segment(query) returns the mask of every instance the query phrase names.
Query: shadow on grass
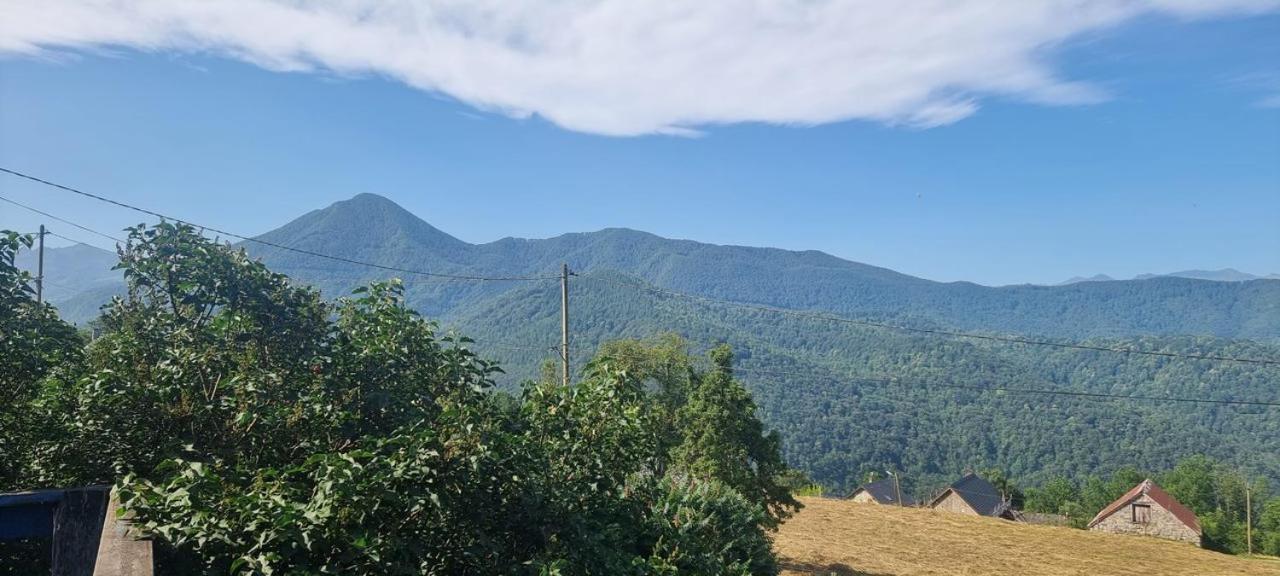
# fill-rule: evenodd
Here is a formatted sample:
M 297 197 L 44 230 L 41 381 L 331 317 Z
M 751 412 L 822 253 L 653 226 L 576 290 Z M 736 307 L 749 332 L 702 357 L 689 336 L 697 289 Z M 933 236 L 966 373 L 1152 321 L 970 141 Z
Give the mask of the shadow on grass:
M 782 561 L 779 565 L 781 569 L 814 576 L 894 576 L 893 574 L 883 573 L 875 573 L 860 571 L 842 563 L 834 563 L 826 564 L 822 563 L 787 561 Z

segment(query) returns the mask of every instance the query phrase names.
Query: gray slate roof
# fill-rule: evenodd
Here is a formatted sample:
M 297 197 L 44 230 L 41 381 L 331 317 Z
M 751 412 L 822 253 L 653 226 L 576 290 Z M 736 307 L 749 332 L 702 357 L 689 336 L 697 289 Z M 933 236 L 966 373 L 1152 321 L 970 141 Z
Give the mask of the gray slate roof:
M 970 473 L 950 485 L 949 490 L 954 492 L 958 495 L 971 507 L 981 515 L 999 517 L 1007 515 L 1009 511 L 1009 507 L 1003 500 L 998 490 L 990 483 L 982 478 Z
M 874 499 L 879 503 L 884 504 L 898 505 L 897 492 L 893 478 L 885 478 L 880 480 L 862 485 L 849 496 L 852 497 L 865 490 Z M 901 504 L 907 506 L 913 506 L 914 502 L 909 495 L 903 494 Z

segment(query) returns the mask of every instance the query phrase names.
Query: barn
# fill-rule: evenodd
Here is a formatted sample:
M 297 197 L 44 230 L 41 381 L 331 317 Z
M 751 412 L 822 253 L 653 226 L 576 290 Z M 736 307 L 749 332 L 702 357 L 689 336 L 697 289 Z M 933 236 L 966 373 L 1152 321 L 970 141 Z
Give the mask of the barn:
M 893 478 L 885 478 L 880 480 L 862 485 L 849 495 L 849 500 L 860 503 L 871 503 L 889 505 L 911 506 L 915 505 L 910 497 L 901 494 L 900 487 Z
M 929 504 L 930 508 L 965 514 L 1002 518 L 1010 520 L 1019 520 L 1019 514 L 1009 504 L 995 487 L 984 479 L 969 472 L 963 477 L 950 485 Z
M 1089 530 L 1123 534 L 1135 534 L 1193 543 L 1200 546 L 1202 534 L 1196 515 L 1148 478 L 1141 483 L 1100 511 L 1088 525 Z

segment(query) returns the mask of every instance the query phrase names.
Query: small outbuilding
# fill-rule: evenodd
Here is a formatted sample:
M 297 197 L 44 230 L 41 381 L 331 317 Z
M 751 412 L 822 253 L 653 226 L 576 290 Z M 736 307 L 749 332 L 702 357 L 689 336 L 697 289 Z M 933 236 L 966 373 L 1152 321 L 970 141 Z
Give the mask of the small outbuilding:
M 951 485 L 929 503 L 930 508 L 965 514 L 993 517 L 1019 521 L 1020 515 L 991 483 L 973 473 L 969 473 Z
M 1162 489 L 1149 478 L 1141 483 L 1100 511 L 1088 525 L 1089 530 L 1123 534 L 1135 534 L 1193 543 L 1201 546 L 1202 531 L 1195 514 Z
M 914 506 L 914 502 L 909 496 L 901 494 L 900 485 L 892 478 L 885 478 L 880 480 L 862 485 L 849 495 L 849 499 L 858 503 L 869 503 L 900 506 Z

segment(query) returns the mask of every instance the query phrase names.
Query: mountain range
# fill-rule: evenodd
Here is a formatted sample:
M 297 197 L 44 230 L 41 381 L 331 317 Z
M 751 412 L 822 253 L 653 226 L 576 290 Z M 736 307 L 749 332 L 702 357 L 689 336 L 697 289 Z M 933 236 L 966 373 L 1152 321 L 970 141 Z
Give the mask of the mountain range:
M 1239 282 L 1264 279 L 1275 280 L 1280 279 L 1280 274 L 1269 274 L 1264 276 L 1247 273 L 1231 268 L 1225 268 L 1216 270 L 1187 270 L 1163 274 L 1146 273 L 1137 275 L 1132 280 L 1145 280 L 1164 277 L 1170 277 L 1231 282 Z M 1113 281 L 1117 279 L 1105 274 L 1097 274 L 1089 277 L 1075 276 L 1057 285 L 1064 285 L 1085 282 L 1094 282 Z
M 475 276 L 541 276 L 557 274 L 562 261 L 579 273 L 614 270 L 660 288 L 720 299 L 878 319 L 890 319 L 976 330 L 986 330 L 1066 338 L 1111 337 L 1158 334 L 1200 334 L 1231 338 L 1280 339 L 1280 281 L 1220 282 L 1165 276 L 1130 281 L 1088 282 L 1059 286 L 983 286 L 968 282 L 935 282 L 817 252 L 706 244 L 687 240 L 673 240 L 621 227 L 534 240 L 509 238 L 483 244 L 469 244 L 441 231 L 387 199 L 370 193 L 304 215 L 258 238 L 269 242 L 396 268 Z M 48 293 L 72 320 L 83 321 L 111 283 L 109 267 L 115 256 L 81 247 L 48 251 L 47 266 L 51 285 L 77 289 Z M 327 295 L 342 295 L 363 282 L 393 275 L 379 270 L 250 243 L 244 246 L 274 269 L 317 286 Z M 468 283 L 401 274 L 408 283 L 411 303 L 426 315 L 439 317 L 515 288 L 514 282 Z
M 559 340 L 559 267 L 564 261 L 578 274 L 571 281 L 572 360 L 579 367 L 604 340 L 678 333 L 698 352 L 724 341 L 734 346 L 742 380 L 751 388 L 767 422 L 781 433 L 789 460 L 834 490 L 849 489 L 869 470 L 904 470 L 912 483 L 940 482 L 964 468 L 1003 467 L 1016 477 L 1034 481 L 1055 474 L 1105 473 L 1129 465 L 1157 471 L 1189 453 L 1206 453 L 1280 481 L 1280 419 L 1232 406 L 1193 406 L 1156 402 L 1113 402 L 1009 392 L 1021 388 L 1127 395 L 1280 401 L 1280 367 L 1108 353 L 921 334 L 777 313 L 767 307 L 805 310 L 918 328 L 972 331 L 1177 353 L 1280 359 L 1280 280 L 1225 281 L 1166 276 L 1057 286 L 983 286 L 966 282 L 935 282 L 817 252 L 704 244 L 619 228 L 533 240 L 509 238 L 483 244 L 462 242 L 380 196 L 364 194 L 306 214 L 259 238 L 272 243 L 391 267 L 449 275 L 540 278 L 535 280 L 472 281 L 392 272 L 250 243 L 244 247 L 272 268 L 337 297 L 368 281 L 401 275 L 409 303 L 428 317 L 476 339 L 476 348 L 501 362 L 506 372 L 497 383 L 508 389 L 537 374 Z M 112 254 L 48 250 L 49 299 L 69 318 L 84 322 L 120 286 L 119 273 L 109 271 Z

